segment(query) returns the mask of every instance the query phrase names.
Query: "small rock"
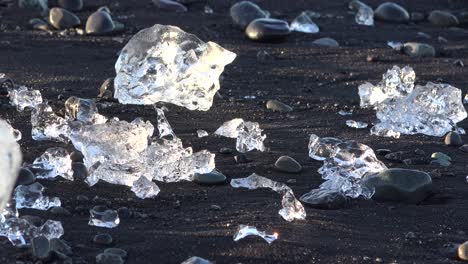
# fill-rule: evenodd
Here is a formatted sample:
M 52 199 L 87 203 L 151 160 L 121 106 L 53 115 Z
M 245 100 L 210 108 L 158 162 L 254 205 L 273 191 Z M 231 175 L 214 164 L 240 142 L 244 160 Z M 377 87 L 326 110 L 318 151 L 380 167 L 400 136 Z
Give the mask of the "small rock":
M 268 100 L 266 104 L 266 108 L 273 111 L 283 113 L 290 112 L 294 109 L 293 108 L 279 101 L 275 100 Z
M 458 257 L 462 260 L 468 261 L 468 241 L 466 241 L 458 247 Z
M 417 12 L 412 12 L 410 18 L 411 16 L 411 21 L 416 22 L 420 22 L 425 20 L 425 15 L 423 13 Z
M 79 151 L 73 151 L 70 155 L 70 159 L 74 162 L 83 162 L 84 157 L 82 153 Z
M 455 26 L 459 24 L 457 17 L 450 13 L 445 11 L 437 10 L 435 10 L 430 13 L 428 17 L 428 21 L 434 25 L 445 27 Z
M 65 9 L 72 11 L 80 11 L 83 7 L 83 1 L 81 0 L 58 0 L 58 2 L 59 6 Z
M 401 23 L 405 23 L 409 21 L 410 17 L 408 12 L 401 6 L 397 4 L 390 2 L 385 2 L 378 6 L 376 10 L 374 12 L 374 16 L 376 19 L 381 20 L 386 22 Z
M 248 157 L 244 154 L 238 154 L 240 155 L 236 155 L 234 158 L 237 164 L 238 163 L 248 163 L 252 161 L 251 159 L 247 158 Z
M 458 59 L 454 61 L 453 64 L 460 67 L 464 67 L 464 62 L 462 60 Z
M 233 149 L 226 147 L 222 147 L 221 149 L 220 147 L 219 153 L 224 154 L 231 154 L 233 153 Z
M 393 161 L 402 161 L 408 157 L 408 152 L 404 151 L 399 151 L 395 152 L 389 153 L 385 155 L 384 154 L 385 159 Z
M 215 169 L 212 172 L 204 174 L 195 173 L 193 180 L 195 182 L 201 184 L 221 184 L 226 182 L 226 176 L 221 173 Z
M 253 21 L 248 25 L 245 31 L 246 34 L 249 39 L 257 41 L 268 41 L 279 40 L 283 39 L 290 34 L 289 24 L 284 20 L 265 18 L 261 18 Z
M 405 53 L 411 57 L 435 57 L 435 51 L 434 47 L 428 44 L 423 43 L 409 42 L 405 43 L 403 49 Z
M 18 178 L 17 178 L 15 186 L 22 185 L 27 185 L 32 184 L 35 180 L 35 176 L 29 169 L 25 168 L 21 168 L 19 172 Z
M 124 250 L 119 248 L 108 248 L 104 250 L 104 253 L 117 255 L 121 257 L 122 259 L 126 259 L 128 254 L 127 255 L 127 251 Z
M 104 35 L 112 33 L 115 29 L 115 25 L 109 13 L 104 11 L 96 11 L 88 17 L 85 28 L 86 34 L 93 35 Z
M 421 156 L 426 154 L 426 152 L 424 150 L 420 149 L 416 149 L 415 148 L 414 153 Z
M 34 237 L 31 242 L 32 253 L 34 257 L 35 257 L 41 260 L 45 260 L 50 258 L 50 253 L 51 255 L 49 241 L 46 237 L 42 236 L 37 236 L 39 237 Z
M 323 189 L 314 189 L 309 192 L 305 194 L 300 197 L 300 201 L 301 201 L 315 208 L 324 209 L 334 209 L 341 208 L 347 203 L 347 198 L 340 192 Z
M 452 160 L 451 157 L 441 152 L 435 152 L 433 153 L 432 153 L 431 157 L 432 159 L 436 159 L 440 160 L 441 159 L 450 161 Z
M 51 9 L 50 8 L 49 17 L 49 21 L 53 27 L 54 26 L 57 29 L 63 29 L 72 28 L 78 26 L 81 22 L 79 18 L 74 14 L 62 8 L 58 8 L 56 7 Z
M 70 216 L 71 214 L 68 210 L 64 208 L 59 206 L 60 207 L 54 207 L 51 209 L 50 210 L 51 213 L 56 215 L 63 216 Z
M 112 244 L 113 240 L 112 236 L 110 234 L 104 233 L 100 233 L 96 235 L 95 235 L 93 239 L 93 242 L 100 245 L 108 245 Z
M 384 156 L 391 153 L 391 150 L 389 149 L 377 149 L 375 152 L 377 155 Z
M 46 0 L 18 0 L 18 6 L 21 8 L 25 9 L 36 10 L 41 12 L 41 15 L 47 15 L 48 7 L 48 1 Z M 8 0 L 4 3 L 8 4 Z M 14 1 L 9 1 L 12 2 Z
M 73 177 L 75 179 L 79 179 L 83 180 L 88 176 L 88 172 L 86 167 L 83 163 L 79 162 L 74 162 L 72 163 Z
M 319 46 L 328 47 L 339 47 L 339 43 L 334 39 L 326 37 L 318 39 L 317 39 L 312 42 L 314 44 Z
M 464 144 L 466 145 L 461 146 L 459 149 L 464 152 L 467 152 L 468 154 L 468 144 Z
M 152 0 L 153 3 L 160 9 L 168 11 L 177 12 L 187 12 L 187 8 L 182 4 L 174 1 L 168 0 Z
M 447 146 L 459 146 L 463 145 L 463 143 L 460 135 L 456 132 L 449 132 L 446 136 L 444 141 Z
M 230 9 L 230 15 L 232 19 L 234 24 L 238 27 L 243 30 L 254 20 L 260 18 L 266 18 L 269 16 L 268 12 L 263 10 L 257 5 L 249 1 L 242 1 L 233 5 Z
M 281 156 L 275 163 L 275 167 L 279 170 L 283 172 L 293 173 L 297 173 L 301 171 L 302 170 L 302 166 L 294 159 L 288 156 Z
M 113 98 L 114 90 L 114 78 L 107 78 L 103 83 L 100 88 L 98 98 L 108 99 L 112 99 Z
M 101 253 L 96 256 L 96 264 L 121 264 L 125 263 L 121 256 L 113 254 L 105 253 Z

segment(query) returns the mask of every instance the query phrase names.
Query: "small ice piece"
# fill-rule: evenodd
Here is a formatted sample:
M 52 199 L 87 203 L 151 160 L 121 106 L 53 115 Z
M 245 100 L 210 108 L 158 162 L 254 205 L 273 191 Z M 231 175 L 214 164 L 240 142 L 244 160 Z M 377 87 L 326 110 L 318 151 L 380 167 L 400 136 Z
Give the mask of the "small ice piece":
M 5 121 L 0 119 L 0 183 L 0 212 L 2 212 L 6 204 L 10 199 L 11 192 L 15 184 L 21 164 L 22 160 L 22 156 L 19 144 L 16 141 L 11 132 L 9 124 Z
M 350 127 L 360 129 L 368 127 L 368 124 L 364 122 L 357 121 L 351 120 L 347 120 L 346 123 L 347 126 Z
M 360 25 L 370 26 L 374 26 L 374 12 L 372 8 L 366 5 L 361 5 L 358 10 L 355 17 L 355 22 Z
M 12 127 L 8 122 L 4 122 L 10 131 L 10 132 L 15 140 L 16 141 L 20 141 L 22 139 L 22 135 L 21 131 Z
M 64 230 L 62 225 L 60 221 L 47 220 L 42 226 L 37 227 L 25 219 L 14 217 L 9 217 L 4 221 L 0 223 L 0 236 L 4 236 L 8 238 L 11 243 L 15 246 L 25 246 L 29 245 L 34 237 L 44 236 L 48 239 L 59 238 L 64 234 Z
M 319 31 L 319 27 L 313 22 L 311 18 L 308 14 L 307 12 L 303 12 L 298 16 L 291 22 L 290 28 L 293 32 L 294 31 L 305 33 L 318 33 Z
M 403 47 L 403 43 L 395 41 L 388 41 L 387 44 L 388 46 L 397 51 L 401 51 Z
M 186 32 L 177 27 L 156 24 L 152 27 L 141 30 L 133 36 L 123 49 L 115 65 L 116 75 L 114 83 L 115 91 L 114 97 L 124 104 L 154 104 L 158 102 L 166 102 L 185 107 L 190 110 L 209 110 L 212 104 L 214 95 L 220 88 L 219 77 L 224 70 L 224 67 L 235 59 L 236 54 L 225 49 L 213 42 L 204 42 L 194 35 Z
M 254 95 L 248 95 L 244 96 L 244 100 L 245 99 L 251 100 L 256 99 L 256 96 Z
M 103 206 L 94 206 L 90 211 L 90 219 L 88 224 L 91 226 L 103 227 L 108 228 L 113 228 L 118 226 L 120 222 L 120 220 L 118 214 L 116 210 L 108 209 L 107 207 Z
M 238 127 L 242 125 L 245 121 L 241 118 L 236 118 L 229 121 L 224 122 L 214 133 L 214 134 L 225 137 L 232 138 L 237 138 L 238 136 Z
M 56 177 L 60 176 L 68 180 L 74 181 L 73 180 L 72 161 L 69 154 L 67 150 L 63 148 L 58 147 L 56 148 L 50 148 L 45 151 L 42 155 L 34 160 L 32 167 L 36 173 L 36 177 L 40 179 L 52 179 Z
M 393 130 L 389 128 L 381 128 L 374 126 L 370 129 L 371 135 L 386 137 L 389 137 L 397 139 L 400 138 L 401 134 L 402 133 Z
M 157 112 L 157 127 L 159 132 L 160 138 L 167 137 L 165 136 L 170 136 L 173 138 L 175 138 L 176 137 L 170 124 L 167 120 L 165 116 L 164 112 L 162 108 L 155 108 Z
M 147 178 L 143 176 L 140 176 L 140 178 L 134 182 L 133 181 L 133 185 L 131 189 L 135 194 L 138 197 L 142 199 L 155 197 L 159 194 L 160 190 L 158 186 L 153 182 Z
M 47 210 L 53 207 L 61 206 L 61 200 L 57 197 L 49 197 L 43 195 L 44 186 L 37 182 L 27 185 L 20 185 L 16 187 L 14 193 L 14 197 L 16 204 L 16 209 L 26 208 L 30 208 L 40 210 Z
M 11 105 L 16 106 L 17 110 L 21 112 L 22 111 L 27 108 L 35 108 L 40 104 L 44 101 L 43 100 L 40 91 L 36 90 L 31 90 L 24 86 L 21 86 L 16 89 L 11 89 L 8 93 L 10 100 Z
M 32 139 L 39 141 L 46 140 L 50 140 L 62 142 L 68 142 L 68 138 L 70 133 L 70 128 L 67 121 L 63 118 L 56 115 L 53 111 L 51 107 L 45 103 L 37 105 L 33 110 L 31 115 L 32 133 Z
M 207 14 L 213 14 L 214 12 L 212 8 L 210 6 L 206 5 L 204 7 L 204 13 Z
M 76 120 L 81 121 L 85 123 L 97 124 L 101 124 L 107 122 L 107 118 L 99 114 L 97 108 L 95 101 L 91 99 L 85 99 L 72 96 L 65 101 L 65 112 L 67 117 L 72 120 Z
M 464 104 L 468 104 L 468 94 L 466 94 L 463 101 Z
M 300 220 L 304 220 L 306 218 L 306 214 L 305 210 L 303 206 L 295 197 L 291 188 L 286 185 L 286 184 L 274 181 L 254 173 L 248 177 L 244 178 L 232 179 L 230 184 L 234 188 L 247 188 L 251 190 L 262 188 L 269 188 L 278 193 L 283 195 L 282 200 L 282 204 L 283 208 L 278 212 L 286 221 L 290 222 L 296 219 Z
M 244 153 L 248 152 L 252 150 L 256 149 L 260 151 L 265 151 L 265 147 L 263 143 L 267 135 L 262 135 L 263 130 L 259 126 L 258 122 L 243 122 L 237 129 L 237 134 L 236 148 L 239 152 Z
M 342 116 L 352 115 L 353 113 L 353 111 L 352 110 L 346 111 L 348 110 L 341 110 L 337 113 Z
M 214 264 L 214 263 L 208 260 L 195 256 L 193 256 L 181 263 L 182 264 Z
M 259 236 L 265 240 L 268 244 L 270 244 L 275 241 L 278 237 L 278 233 L 267 234 L 265 231 L 258 231 L 256 227 L 244 225 L 239 225 L 239 227 L 237 231 L 234 235 L 234 241 L 238 241 L 248 236 L 254 235 L 255 236 Z
M 199 129 L 198 131 L 197 129 L 197 136 L 200 138 L 205 137 L 209 135 L 207 131 Z

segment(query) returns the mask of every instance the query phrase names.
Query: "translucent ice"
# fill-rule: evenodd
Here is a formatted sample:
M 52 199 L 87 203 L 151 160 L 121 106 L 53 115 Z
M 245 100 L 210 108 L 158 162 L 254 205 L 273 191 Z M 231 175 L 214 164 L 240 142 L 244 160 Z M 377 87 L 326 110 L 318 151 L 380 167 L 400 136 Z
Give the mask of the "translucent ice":
M 351 120 L 347 120 L 346 123 L 347 126 L 349 127 L 361 129 L 361 128 L 365 128 L 369 125 L 367 123 L 358 121 Z
M 296 199 L 293 193 L 292 189 L 283 183 L 276 182 L 262 176 L 256 175 L 255 173 L 245 178 L 231 179 L 231 186 L 235 188 L 247 188 L 251 190 L 261 188 L 269 188 L 278 193 L 283 195 L 282 200 L 282 204 L 283 208 L 278 212 L 285 220 L 290 222 L 296 219 L 304 220 L 306 217 L 306 213 L 304 208 L 300 202 Z
M 263 152 L 266 149 L 263 143 L 267 135 L 262 135 L 263 130 L 259 126 L 258 122 L 243 122 L 237 129 L 238 136 L 237 134 L 236 148 L 238 151 L 244 153 L 256 149 Z
M 31 115 L 32 133 L 32 138 L 39 141 L 44 140 L 52 140 L 62 142 L 68 142 L 68 137 L 70 133 L 70 128 L 67 121 L 63 118 L 56 115 L 53 111 L 51 107 L 45 103 L 36 106 L 36 108 L 32 111 Z
M 268 234 L 264 231 L 258 231 L 256 227 L 244 225 L 240 225 L 237 231 L 234 235 L 234 241 L 238 241 L 241 239 L 252 235 L 259 236 L 265 240 L 268 244 L 270 244 L 278 238 L 278 233 Z
M 159 132 L 160 138 L 166 137 L 167 136 L 171 136 L 172 138 L 176 137 L 171 126 L 167 120 L 164 113 L 163 109 L 159 108 L 156 108 L 157 114 L 157 122 L 158 120 L 157 127 Z
M 138 197 L 142 199 L 149 198 L 151 198 L 157 196 L 160 191 L 159 187 L 153 182 L 142 175 L 139 179 L 134 182 L 133 181 L 133 185 L 131 189 L 135 194 Z
M 36 177 L 41 179 L 52 179 L 56 177 L 60 176 L 68 180 L 73 180 L 72 161 L 69 154 L 66 149 L 58 147 L 56 148 L 50 148 L 45 151 L 42 155 L 34 160 L 32 167 L 36 173 Z
M 198 131 L 197 129 L 197 136 L 200 138 L 205 137 L 209 135 L 207 131 L 199 129 Z
M 16 204 L 16 209 L 25 208 L 30 208 L 40 210 L 47 210 L 53 207 L 57 207 L 61 205 L 61 200 L 57 197 L 52 197 L 44 196 L 43 192 L 45 188 L 40 183 L 36 182 L 29 185 L 20 185 L 16 187 L 14 193 L 14 197 Z
M 1 222 L 0 223 L 0 235 L 8 238 L 11 243 L 15 246 L 22 246 L 29 245 L 34 237 L 40 236 L 44 236 L 49 239 L 56 238 L 60 238 L 64 233 L 64 231 L 61 222 L 58 221 L 48 220 L 41 226 L 37 227 L 25 219 L 14 217 L 10 217 Z
M 181 263 L 182 264 L 214 264 L 214 263 L 210 261 L 199 257 L 193 256 Z
M 104 206 L 94 206 L 90 211 L 90 219 L 88 224 L 91 226 L 103 227 L 108 228 L 113 228 L 119 225 L 120 221 L 117 211 L 108 208 Z
M 319 27 L 314 23 L 310 17 L 306 12 L 303 12 L 291 22 L 290 28 L 292 31 L 296 31 L 306 33 L 318 33 L 319 31 Z
M 361 5 L 358 10 L 355 17 L 356 24 L 368 26 L 373 26 L 374 24 L 374 12 L 372 8 L 366 5 Z
M 43 102 L 42 97 L 40 91 L 36 90 L 31 90 L 24 86 L 20 86 L 14 89 L 10 89 L 8 93 L 9 95 L 11 105 L 16 106 L 18 111 L 22 111 L 27 108 L 34 108 Z
M 237 138 L 238 134 L 238 130 L 236 129 L 245 121 L 241 118 L 236 118 L 229 121 L 224 122 L 214 133 L 214 134 L 230 138 Z
M 97 109 L 96 104 L 93 99 L 85 99 L 72 96 L 66 100 L 65 105 L 65 112 L 68 118 L 72 120 L 76 120 L 81 121 L 87 123 L 101 124 L 106 122 L 107 118 L 99 114 Z
M 351 110 L 347 111 L 345 110 L 341 110 L 337 113 L 342 116 L 352 115 L 353 113 L 353 111 Z
M 225 65 L 229 64 L 235 59 L 236 55 L 213 42 L 204 42 L 192 34 L 186 33 L 177 27 L 156 24 L 152 27 L 144 29 L 134 35 L 123 49 L 115 65 L 116 75 L 114 83 L 115 89 L 115 97 L 123 104 L 153 104 L 157 102 L 166 102 L 185 107 L 191 110 L 207 110 L 211 107 L 214 95 L 220 89 L 219 78 L 224 69 Z
M 403 43 L 394 41 L 388 41 L 387 44 L 388 46 L 397 51 L 400 51 L 403 47 Z

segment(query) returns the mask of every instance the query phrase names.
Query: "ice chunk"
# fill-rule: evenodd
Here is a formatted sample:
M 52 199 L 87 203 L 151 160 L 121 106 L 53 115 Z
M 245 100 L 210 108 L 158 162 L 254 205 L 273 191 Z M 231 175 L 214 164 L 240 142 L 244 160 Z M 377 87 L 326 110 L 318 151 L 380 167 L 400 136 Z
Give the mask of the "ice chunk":
M 22 159 L 20 148 L 18 144 L 12 134 L 8 123 L 0 119 L 0 183 L 0 212 L 2 212 L 6 204 L 10 198 L 11 192 L 14 186 L 21 165 Z
M 466 94 L 463 100 L 464 105 L 465 104 L 468 104 L 468 94 Z
M 4 122 L 4 124 L 5 124 L 12 135 L 15 141 L 20 141 L 22 137 L 22 135 L 21 131 L 12 127 L 8 122 Z
M 290 222 L 296 219 L 303 220 L 306 218 L 306 213 L 304 208 L 300 202 L 296 199 L 291 188 L 286 185 L 287 184 L 277 182 L 256 174 L 255 173 L 245 178 L 231 179 L 231 186 L 235 188 L 247 188 L 251 190 L 261 188 L 269 188 L 278 193 L 283 195 L 282 200 L 282 204 L 283 208 L 278 212 L 285 220 Z
M 291 22 L 290 28 L 293 32 L 294 31 L 306 33 L 318 33 L 319 31 L 319 27 L 313 22 L 311 18 L 308 14 L 307 12 L 303 12 Z
M 230 138 L 237 138 L 238 136 L 238 127 L 242 125 L 245 121 L 241 118 L 236 118 L 229 121 L 224 122 L 214 133 L 214 134 Z
M 53 111 L 51 107 L 45 103 L 36 106 L 31 115 L 32 133 L 32 138 L 39 141 L 44 140 L 52 140 L 62 142 L 68 142 L 68 138 L 70 133 L 70 128 L 67 121 L 63 118 L 56 115 Z
M 197 136 L 200 138 L 205 137 L 209 135 L 207 131 L 199 129 L 198 131 L 197 129 Z
M 256 149 L 260 151 L 265 151 L 265 147 L 263 143 L 267 135 L 262 135 L 263 130 L 259 126 L 258 122 L 243 122 L 237 129 L 238 136 L 237 134 L 236 148 L 238 151 L 244 153 Z
M 90 219 L 88 224 L 91 226 L 103 227 L 108 228 L 113 228 L 119 225 L 120 221 L 117 211 L 108 208 L 104 206 L 94 206 L 90 211 Z
M 57 197 L 49 197 L 43 195 L 44 186 L 37 182 L 27 185 L 20 185 L 16 187 L 14 193 L 14 197 L 16 204 L 16 209 L 25 208 L 30 208 L 40 210 L 47 210 L 53 207 L 61 206 L 61 200 Z
M 275 241 L 278 237 L 278 233 L 267 234 L 265 231 L 258 231 L 256 227 L 244 225 L 240 225 L 237 231 L 234 235 L 234 241 L 238 241 L 241 239 L 252 235 L 259 236 L 265 240 L 268 244 L 270 244 Z
M 364 176 L 380 172 L 387 167 L 377 159 L 373 150 L 366 145 L 358 143 L 354 141 L 344 141 L 334 138 L 320 138 L 316 135 L 312 134 L 310 138 L 309 147 L 309 156 L 314 159 L 324 161 L 323 165 L 318 171 L 326 181 L 319 188 L 332 190 L 341 192 L 345 195 L 354 198 L 361 196 L 369 198 L 373 195 L 373 191 L 366 188 L 361 185 L 361 180 Z
M 50 148 L 45 151 L 42 155 L 34 160 L 32 167 L 36 173 L 36 177 L 42 179 L 52 179 L 58 176 L 60 176 L 68 180 L 74 181 L 73 180 L 72 161 L 69 154 L 66 149 L 58 147 L 56 148 Z
M 353 113 L 353 111 L 351 110 L 347 111 L 345 110 L 341 110 L 337 113 L 342 116 L 352 115 Z
M 81 121 L 85 123 L 97 124 L 101 124 L 107 122 L 107 118 L 99 114 L 97 108 L 96 103 L 91 99 L 85 99 L 72 96 L 66 100 L 65 105 L 65 112 L 68 118 L 72 120 L 76 120 Z
M 374 24 L 374 12 L 372 8 L 366 5 L 360 5 L 355 17 L 355 22 L 360 25 L 371 26 L 375 25 Z
M 387 44 L 388 46 L 397 51 L 401 51 L 403 47 L 403 43 L 395 41 L 388 41 Z
M 157 127 L 159 132 L 160 138 L 167 137 L 165 136 L 170 136 L 173 138 L 175 138 L 176 137 L 171 126 L 167 120 L 165 116 L 164 112 L 162 108 L 156 108 L 157 114 L 157 122 L 158 120 Z
M 177 27 L 156 24 L 152 27 L 144 29 L 134 35 L 123 49 L 115 65 L 116 75 L 114 83 L 115 89 L 115 96 L 122 104 L 153 104 L 159 102 L 166 102 L 185 107 L 190 110 L 207 110 L 211 107 L 214 95 L 220 89 L 219 76 L 223 72 L 225 65 L 230 64 L 237 55 L 212 42 L 204 42 L 192 34 L 186 33 Z
M 359 129 L 364 128 L 365 128 L 369 125 L 367 123 L 358 121 L 351 120 L 347 120 L 346 123 L 347 126 L 350 127 Z
M 210 261 L 199 257 L 193 256 L 181 263 L 182 264 L 214 264 L 214 263 Z
M 35 108 L 40 104 L 44 101 L 43 100 L 40 91 L 36 90 L 31 90 L 24 86 L 20 86 L 15 89 L 10 89 L 8 93 L 10 100 L 11 105 L 16 106 L 16 107 L 18 111 L 22 111 L 27 108 Z
M 213 14 L 214 12 L 212 8 L 210 6 L 206 5 L 204 7 L 204 13 L 207 14 Z
M 160 191 L 159 187 L 153 182 L 142 175 L 139 179 L 134 182 L 133 181 L 133 185 L 131 189 L 135 194 L 138 197 L 142 199 L 149 198 L 151 198 L 157 196 Z

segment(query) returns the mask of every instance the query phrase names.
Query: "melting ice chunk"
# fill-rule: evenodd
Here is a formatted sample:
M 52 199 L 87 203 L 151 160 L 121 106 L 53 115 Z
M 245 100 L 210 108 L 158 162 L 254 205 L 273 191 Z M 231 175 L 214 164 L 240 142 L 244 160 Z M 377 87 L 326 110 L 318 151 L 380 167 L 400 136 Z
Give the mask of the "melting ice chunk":
M 387 44 L 388 46 L 397 51 L 398 51 L 402 50 L 403 46 L 403 43 L 395 41 L 388 41 Z
M 81 121 L 86 123 L 99 124 L 105 123 L 108 119 L 98 113 L 97 107 L 93 99 L 85 99 L 72 96 L 66 100 L 65 105 L 65 112 L 68 118 L 72 120 L 76 120 Z
M 258 236 L 262 238 L 269 244 L 270 244 L 278 238 L 278 233 L 267 234 L 265 231 L 258 231 L 256 227 L 244 225 L 240 225 L 237 231 L 234 235 L 234 241 L 238 241 L 241 239 L 251 235 Z
M 16 106 L 18 111 L 22 111 L 27 108 L 34 108 L 43 102 L 43 100 L 40 91 L 36 90 L 31 90 L 24 86 L 17 87 L 19 88 L 9 90 L 8 94 L 9 94 L 10 101 L 11 105 Z
M 367 123 L 358 121 L 351 120 L 347 120 L 346 123 L 347 126 L 350 127 L 360 129 L 365 128 L 369 125 Z
M 371 26 L 375 25 L 374 24 L 374 12 L 372 8 L 366 5 L 360 5 L 360 6 L 356 14 L 355 19 L 356 23 L 360 25 Z
M 40 183 L 36 182 L 29 185 L 20 185 L 15 189 L 14 193 L 14 197 L 16 204 L 16 209 L 25 208 L 30 208 L 40 210 L 47 210 L 53 207 L 61 206 L 61 200 L 57 197 L 52 197 L 44 196 L 43 192 L 45 188 Z
M 230 138 L 237 138 L 238 136 L 238 127 L 242 125 L 245 121 L 241 118 L 236 118 L 229 121 L 224 122 L 214 133 L 214 134 Z
M 351 110 L 347 111 L 345 110 L 341 110 L 337 113 L 342 116 L 352 115 L 353 113 L 353 111 Z
M 237 55 L 212 42 L 204 42 L 192 34 L 186 33 L 176 26 L 157 25 L 144 29 L 134 35 L 123 49 L 115 65 L 116 75 L 114 83 L 115 89 L 115 97 L 123 104 L 153 104 L 159 102 L 166 102 L 185 107 L 190 110 L 207 110 L 211 107 L 214 95 L 220 89 L 219 78 L 224 69 L 225 65 L 230 64 Z
M 45 103 L 36 106 L 31 115 L 32 133 L 32 138 L 39 141 L 44 140 L 52 140 L 62 142 L 68 142 L 68 137 L 70 133 L 70 128 L 67 121 L 63 118 L 56 115 L 53 111 L 51 107 Z
M 134 182 L 133 181 L 133 185 L 131 189 L 135 194 L 138 197 L 142 199 L 155 197 L 159 194 L 160 190 L 158 186 L 155 183 L 143 176 L 142 175 L 139 179 Z
M 57 147 L 59 148 L 50 148 L 45 151 L 42 155 L 34 160 L 32 167 L 36 173 L 36 177 L 42 179 L 52 179 L 58 176 L 60 176 L 68 180 L 74 181 L 73 180 L 72 161 L 69 154 L 66 149 Z
M 61 222 L 58 221 L 48 220 L 41 226 L 37 227 L 25 219 L 14 217 L 10 217 L 1 222 L 0 223 L 0 236 L 4 236 L 8 238 L 11 243 L 15 246 L 24 246 L 29 245 L 34 237 L 43 236 L 49 239 L 56 238 L 60 238 L 64 233 L 64 231 Z
M 119 225 L 120 221 L 117 211 L 108 208 L 104 206 L 94 206 L 90 211 L 90 219 L 88 224 L 91 226 L 103 227 L 108 228 L 113 228 Z
M 319 27 L 315 24 L 307 13 L 308 12 L 303 12 L 291 22 L 290 29 L 293 31 L 301 32 L 306 33 L 318 33 L 319 31 Z
M 226 122 L 214 132 L 218 135 L 231 138 L 237 138 L 236 145 L 236 149 L 240 152 L 244 153 L 252 150 L 257 149 L 264 152 L 265 148 L 263 142 L 267 135 L 262 135 L 263 130 L 261 130 L 257 122 L 251 122 L 245 121 L 241 118 L 237 118 Z
M 269 188 L 278 193 L 283 195 L 282 200 L 282 204 L 283 208 L 278 212 L 285 220 L 290 222 L 296 219 L 303 220 L 306 218 L 306 214 L 305 210 L 303 206 L 295 197 L 291 188 L 286 185 L 286 184 L 274 181 L 271 180 L 262 176 L 256 175 L 255 173 L 245 178 L 231 179 L 231 186 L 235 188 L 247 188 L 251 190 L 261 188 Z
M 197 129 L 197 136 L 200 138 L 205 137 L 209 135 L 207 131 L 199 129 L 198 131 Z

